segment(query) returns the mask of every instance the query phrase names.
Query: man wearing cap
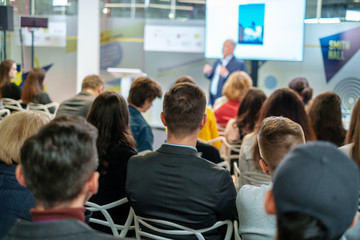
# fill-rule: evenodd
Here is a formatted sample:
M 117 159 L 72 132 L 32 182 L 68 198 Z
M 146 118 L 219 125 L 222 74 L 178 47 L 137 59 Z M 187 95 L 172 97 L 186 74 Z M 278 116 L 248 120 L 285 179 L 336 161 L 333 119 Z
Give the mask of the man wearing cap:
M 331 240 L 341 239 L 345 231 L 355 225 L 358 218 L 358 197 L 360 186 L 360 177 L 359 170 L 353 160 L 352 160 L 337 149 L 335 145 L 324 142 L 314 142 L 312 143 L 302 144 L 289 153 L 279 165 L 275 171 L 273 181 L 273 188 L 266 193 L 265 198 L 265 209 L 268 214 L 276 214 L 277 218 L 277 239 L 282 240 L 295 239 L 304 240 L 308 239 Z

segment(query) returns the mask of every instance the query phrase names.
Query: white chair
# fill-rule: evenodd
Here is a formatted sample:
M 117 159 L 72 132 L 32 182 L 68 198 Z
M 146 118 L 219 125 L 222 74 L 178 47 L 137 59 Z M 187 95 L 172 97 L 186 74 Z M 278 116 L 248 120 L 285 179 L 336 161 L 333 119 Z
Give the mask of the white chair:
M 9 115 L 11 114 L 9 109 L 1 109 L 0 112 L 0 121 L 3 117 L 4 118 Z
M 234 227 L 234 239 L 237 240 L 241 240 L 241 238 L 239 232 L 239 226 L 237 221 L 235 219 L 234 221 L 234 225 L 233 223 Z
M 50 117 L 51 119 L 55 118 L 59 105 L 59 103 L 55 102 L 54 102 L 47 104 L 39 104 L 30 102 L 27 106 L 27 109 L 33 111 L 41 111 L 47 113 Z M 54 112 L 50 112 L 50 109 L 54 109 Z
M 235 162 L 233 163 L 234 173 L 234 179 L 235 187 L 237 191 L 238 192 L 240 188 L 240 182 L 239 184 L 240 178 L 240 170 L 238 166 L 237 162 Z
M 22 100 L 16 100 L 9 98 L 2 98 L 3 104 L 5 108 L 10 110 L 17 111 L 23 111 L 27 109 L 23 107 L 22 108 L 21 101 Z
M 140 226 L 140 224 L 145 227 L 151 230 L 160 234 L 164 234 L 181 236 L 190 235 L 195 235 L 198 240 L 205 240 L 203 234 L 224 225 L 228 225 L 227 226 L 226 234 L 224 240 L 230 240 L 232 235 L 233 227 L 231 220 L 220 221 L 216 222 L 213 226 L 207 228 L 199 229 L 193 229 L 168 221 L 148 218 L 137 216 L 134 212 L 135 231 L 136 235 L 136 239 L 140 240 L 142 235 L 143 236 L 150 239 L 161 240 L 171 240 L 171 238 L 162 237 L 153 233 L 149 233 L 144 231 Z M 169 227 L 175 230 L 164 229 L 160 228 L 159 225 Z M 153 225 L 156 224 L 156 226 Z
M 123 198 L 119 200 L 105 205 L 101 206 L 95 203 L 91 202 L 88 201 L 85 205 L 87 209 L 93 212 L 99 211 L 102 213 L 106 220 L 102 220 L 94 218 L 90 218 L 90 222 L 101 225 L 109 227 L 111 229 L 114 236 L 124 238 L 129 230 L 133 230 L 135 227 L 131 225 L 133 221 L 133 211 L 129 209 L 129 214 L 126 221 L 124 225 L 115 224 L 107 210 L 119 206 L 128 202 L 127 198 Z

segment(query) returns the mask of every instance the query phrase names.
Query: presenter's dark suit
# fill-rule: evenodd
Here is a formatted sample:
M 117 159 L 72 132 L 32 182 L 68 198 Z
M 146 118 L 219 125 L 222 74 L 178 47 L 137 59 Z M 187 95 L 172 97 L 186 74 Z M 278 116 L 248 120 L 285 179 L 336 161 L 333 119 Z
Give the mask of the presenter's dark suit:
M 211 94 L 211 91 L 209 94 L 209 102 L 212 106 L 213 105 L 216 99 L 222 96 L 222 90 L 225 83 L 232 72 L 237 71 L 243 71 L 247 72 L 246 67 L 246 65 L 244 61 L 236 58 L 233 56 L 229 62 L 225 67 L 226 67 L 229 73 L 228 76 L 224 77 L 220 76 L 219 79 L 216 95 Z M 212 70 L 209 74 L 205 74 L 206 77 L 212 81 L 215 75 L 215 73 L 217 66 L 221 63 L 221 59 L 217 59 L 212 68 Z M 210 90 L 211 88 L 211 82 L 210 84 Z
M 212 226 L 217 220 L 232 220 L 236 218 L 236 204 L 235 206 L 236 192 L 232 179 L 228 171 L 204 159 L 197 156 L 197 151 L 190 148 L 163 144 L 156 152 L 149 153 L 144 156 L 134 156 L 129 159 L 127 171 L 126 186 L 126 194 L 130 203 L 136 214 L 140 216 L 171 221 L 191 228 L 198 229 Z M 205 235 L 206 239 L 217 240 L 223 239 L 219 230 L 217 230 Z M 195 236 L 187 237 L 183 236 L 177 237 L 171 236 L 172 239 L 197 239 Z

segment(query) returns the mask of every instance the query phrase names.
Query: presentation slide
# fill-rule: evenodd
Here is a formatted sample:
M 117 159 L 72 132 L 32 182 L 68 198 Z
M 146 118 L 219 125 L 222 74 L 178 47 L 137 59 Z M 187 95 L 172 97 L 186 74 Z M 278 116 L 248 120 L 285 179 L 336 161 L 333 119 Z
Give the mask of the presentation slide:
M 233 39 L 237 44 L 234 55 L 238 58 L 252 60 L 269 60 L 292 61 L 303 61 L 305 0 L 246 0 L 207 0 L 206 7 L 205 54 L 206 58 L 222 58 L 222 44 L 227 39 Z

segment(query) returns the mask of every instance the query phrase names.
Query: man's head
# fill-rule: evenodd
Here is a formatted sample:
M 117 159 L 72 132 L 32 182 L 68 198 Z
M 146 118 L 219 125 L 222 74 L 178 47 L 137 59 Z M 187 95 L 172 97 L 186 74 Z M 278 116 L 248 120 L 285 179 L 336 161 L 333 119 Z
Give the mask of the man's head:
M 184 136 L 190 135 L 198 132 L 202 128 L 206 121 L 206 116 L 205 112 L 206 104 L 206 98 L 204 92 L 197 86 L 193 84 L 189 83 L 180 83 L 176 84 L 165 94 L 163 104 L 163 112 L 161 116 L 163 122 L 168 128 L 169 134 L 173 134 L 179 137 Z
M 103 92 L 104 87 L 104 83 L 100 77 L 101 76 L 95 75 L 88 75 L 83 79 L 82 86 L 82 91 L 87 91 L 95 97 L 96 97 L 101 93 Z
M 97 192 L 97 187 L 98 173 L 95 171 L 98 165 L 96 145 L 97 129 L 81 117 L 60 116 L 41 129 L 38 133 L 27 140 L 21 149 L 21 162 L 16 171 L 16 175 L 19 183 L 29 188 L 33 193 L 37 206 L 45 209 L 49 209 L 57 207 L 71 207 L 75 199 L 80 200 L 81 204 L 85 203 L 91 195 Z
M 150 78 L 146 77 L 139 77 L 132 83 L 130 89 L 128 99 L 128 103 L 140 109 L 140 111 L 145 112 L 152 106 L 152 102 L 156 97 L 161 98 L 162 94 L 162 92 L 160 84 L 154 80 Z
M 231 55 L 233 55 L 234 50 L 236 46 L 235 42 L 233 40 L 229 39 L 228 39 L 224 42 L 222 52 L 223 53 L 223 57 L 227 57 Z
M 267 192 L 265 199 L 265 208 L 268 213 L 277 215 L 278 229 L 278 240 L 289 239 L 322 239 L 326 240 L 338 239 L 350 227 L 356 223 L 359 197 L 360 181 L 359 170 L 354 162 L 333 145 L 325 142 L 311 142 L 313 143 L 302 144 L 293 149 L 279 165 L 275 171 L 273 181 L 273 187 L 271 191 Z
M 301 126 L 289 119 L 284 117 L 268 117 L 263 120 L 260 127 L 258 134 L 258 142 L 260 153 L 261 158 L 260 163 L 261 168 L 266 172 L 272 174 L 277 166 L 280 162 L 291 149 L 297 145 L 305 142 L 304 134 Z

